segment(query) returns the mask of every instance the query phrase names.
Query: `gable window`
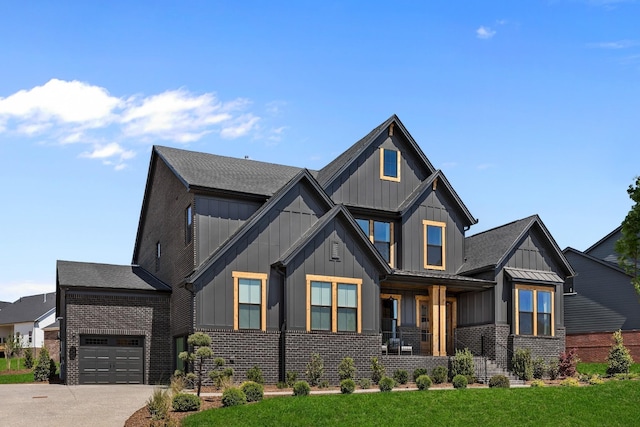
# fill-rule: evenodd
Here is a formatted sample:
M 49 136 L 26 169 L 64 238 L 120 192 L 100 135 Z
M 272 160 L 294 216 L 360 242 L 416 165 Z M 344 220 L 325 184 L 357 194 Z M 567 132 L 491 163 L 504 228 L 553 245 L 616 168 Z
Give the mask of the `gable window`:
M 445 236 L 446 224 L 442 222 L 423 220 L 424 248 L 424 268 L 428 269 L 445 270 L 446 268 Z
M 192 208 L 190 204 L 186 209 L 185 212 L 185 244 L 189 244 L 191 242 L 192 238 L 193 223 Z
M 266 286 L 267 274 L 259 273 L 251 273 L 235 271 L 231 273 L 234 280 L 234 329 L 245 329 L 266 330 Z
M 553 313 L 554 299 L 554 292 L 551 288 L 523 285 L 516 285 L 515 308 L 516 306 L 516 334 L 521 335 L 550 336 L 554 336 L 554 317 Z
M 392 222 L 387 222 L 362 219 L 355 219 L 358 224 L 369 238 L 384 259 L 393 267 L 395 258 L 393 233 L 394 229 Z
M 385 180 L 400 182 L 400 164 L 401 156 L 399 151 L 385 148 L 380 148 L 380 178 Z
M 311 330 L 338 332 L 361 332 L 361 279 L 335 277 L 327 276 L 307 275 L 307 330 Z
M 158 242 L 156 242 L 156 267 L 156 271 L 158 271 L 160 267 L 161 249 L 161 244 L 158 240 Z

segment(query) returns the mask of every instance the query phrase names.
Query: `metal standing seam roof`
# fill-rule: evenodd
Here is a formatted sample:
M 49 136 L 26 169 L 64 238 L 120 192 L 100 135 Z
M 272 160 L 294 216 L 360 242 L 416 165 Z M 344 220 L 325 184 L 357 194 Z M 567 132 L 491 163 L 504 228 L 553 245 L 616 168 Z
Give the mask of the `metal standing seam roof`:
M 4 305 L 0 311 L 0 324 L 10 324 L 26 322 L 32 322 L 37 320 L 50 311 L 55 308 L 56 302 L 56 295 L 54 291 L 53 293 L 40 294 L 22 297 L 13 303 Z
M 518 280 L 527 282 L 546 283 L 554 283 L 561 284 L 565 282 L 555 273 L 550 271 L 531 270 L 512 268 L 505 268 L 505 270 L 510 277 L 514 280 Z
M 76 287 L 102 289 L 135 290 L 150 291 L 171 291 L 171 287 L 166 284 L 139 266 L 106 264 L 64 261 L 57 261 L 57 281 L 59 286 L 68 287 Z

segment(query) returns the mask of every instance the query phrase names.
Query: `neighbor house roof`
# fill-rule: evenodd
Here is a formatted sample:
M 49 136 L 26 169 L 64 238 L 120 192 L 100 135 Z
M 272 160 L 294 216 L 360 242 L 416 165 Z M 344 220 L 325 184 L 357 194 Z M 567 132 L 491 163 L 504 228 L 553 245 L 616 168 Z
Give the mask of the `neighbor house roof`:
M 40 294 L 22 297 L 13 303 L 3 306 L 0 312 L 0 324 L 11 324 L 36 321 L 48 313 L 55 308 L 56 300 L 56 295 L 54 291 L 53 293 Z
M 136 290 L 141 291 L 170 291 L 172 288 L 139 266 L 106 264 L 64 261 L 57 261 L 57 284 L 61 287 L 74 287 L 102 289 Z

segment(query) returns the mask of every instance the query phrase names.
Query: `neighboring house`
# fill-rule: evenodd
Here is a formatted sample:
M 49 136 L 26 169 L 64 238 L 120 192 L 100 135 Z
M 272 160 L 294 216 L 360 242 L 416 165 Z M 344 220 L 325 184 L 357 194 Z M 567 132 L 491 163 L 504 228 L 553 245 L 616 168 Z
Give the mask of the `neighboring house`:
M 34 349 L 42 348 L 44 341 L 44 336 L 43 327 L 55 321 L 56 301 L 56 293 L 48 293 L 22 297 L 15 302 L 6 304 L 0 307 L 0 337 L 2 337 L 2 350 L 4 353 L 4 344 L 8 336 L 19 334 L 22 347 L 25 348 L 30 347 Z
M 183 366 L 177 355 L 187 347 L 187 336 L 197 330 L 210 334 L 215 356 L 224 358 L 240 380 L 253 365 L 260 366 L 268 383 L 284 379 L 286 371 L 302 374 L 312 353 L 323 356 L 328 380 L 337 381 L 336 366 L 343 357 L 353 357 L 359 372 L 368 373 L 371 357 L 380 356 L 388 371 L 440 365 L 457 349 L 467 347 L 505 367 L 514 348 L 525 347 L 546 358 L 555 358 L 564 348 L 563 285 L 574 272 L 537 214 L 471 237 L 465 234 L 477 222 L 441 171 L 435 169 L 395 114 L 318 171 L 157 146 L 153 147 L 131 267 L 58 261 L 57 283 L 64 375 L 68 384 L 100 382 L 158 382 Z M 100 354 L 105 363 L 95 362 Z
M 56 362 L 60 362 L 60 333 L 59 320 L 57 320 L 53 323 L 48 325 L 43 328 L 44 336 L 44 346 L 48 351 L 51 359 L 52 359 Z
M 635 361 L 640 361 L 640 299 L 631 283 L 631 276 L 625 273 L 618 265 L 618 257 L 614 249 L 615 243 L 621 236 L 621 227 L 618 227 L 602 239 L 583 252 L 570 248 L 564 249 L 564 254 L 576 272 L 570 291 L 565 298 L 565 320 L 567 331 L 567 348 L 576 348 L 581 360 L 587 362 L 605 362 L 613 342 L 611 333 L 622 329 L 625 346 L 631 351 Z

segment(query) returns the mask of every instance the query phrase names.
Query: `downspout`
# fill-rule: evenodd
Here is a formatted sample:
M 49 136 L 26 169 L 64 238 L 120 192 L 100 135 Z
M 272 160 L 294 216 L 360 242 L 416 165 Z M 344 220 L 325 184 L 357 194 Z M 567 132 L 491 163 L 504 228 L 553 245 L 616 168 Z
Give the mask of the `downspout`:
M 280 263 L 278 263 L 273 265 L 275 271 L 281 278 L 282 293 L 281 304 L 281 311 L 282 321 L 280 327 L 279 359 L 280 370 L 279 375 L 279 380 L 283 382 L 286 381 L 286 343 L 287 319 L 286 300 L 287 302 L 286 294 L 285 271 L 284 266 Z

